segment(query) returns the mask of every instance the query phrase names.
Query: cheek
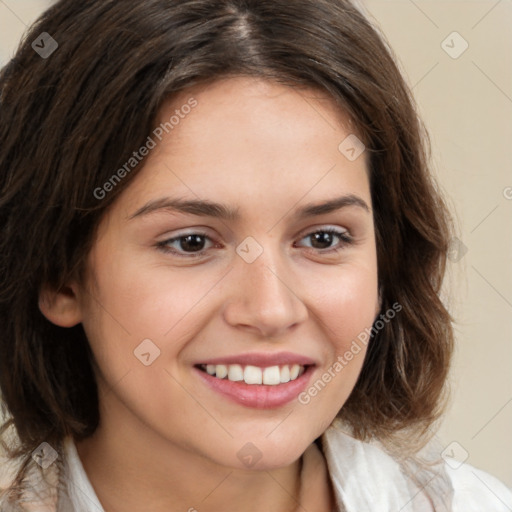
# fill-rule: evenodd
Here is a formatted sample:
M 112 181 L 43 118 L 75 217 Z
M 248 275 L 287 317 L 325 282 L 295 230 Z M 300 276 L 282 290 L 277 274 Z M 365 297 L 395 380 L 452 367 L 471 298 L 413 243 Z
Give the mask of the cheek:
M 360 263 L 340 266 L 335 272 L 330 271 L 329 275 L 317 276 L 315 280 L 311 279 L 310 283 L 317 283 L 310 287 L 312 292 L 310 308 L 322 321 L 318 324 L 324 327 L 324 333 L 338 353 L 344 352 L 354 339 L 366 328 L 371 326 L 379 310 L 377 273 L 375 260 L 371 257 L 367 264 Z
M 107 323 L 117 323 L 125 333 L 129 332 L 133 340 L 150 336 L 162 338 L 168 333 L 199 304 L 209 286 L 206 272 L 199 272 L 193 268 L 172 269 L 163 265 L 156 265 L 136 259 L 121 256 L 113 259 L 104 258 L 101 265 L 96 266 L 96 286 L 93 293 L 100 308 L 99 315 L 111 317 L 105 319 Z M 211 275 L 212 285 L 215 280 Z
M 310 306 L 328 344 L 328 348 L 325 359 L 326 364 L 318 373 L 308 389 L 299 399 L 300 403 L 318 411 L 328 408 L 333 415 L 342 407 L 354 387 L 363 365 L 372 326 L 379 309 L 377 274 L 375 260 L 370 259 L 367 265 L 360 264 L 341 267 L 327 279 L 321 279 L 313 290 L 313 296 Z
M 93 286 L 89 286 L 83 324 L 97 363 L 105 379 L 112 384 L 131 371 L 130 381 L 145 368 L 143 364 L 149 356 L 151 368 L 172 369 L 180 352 L 190 339 L 194 338 L 202 327 L 204 318 L 211 308 L 211 301 L 205 299 L 206 293 L 215 286 L 222 276 L 207 269 L 198 272 L 198 267 L 172 269 L 163 265 L 157 266 L 107 249 L 91 256 L 91 268 L 95 268 Z M 156 372 L 145 372 L 143 378 L 151 380 L 156 376 Z

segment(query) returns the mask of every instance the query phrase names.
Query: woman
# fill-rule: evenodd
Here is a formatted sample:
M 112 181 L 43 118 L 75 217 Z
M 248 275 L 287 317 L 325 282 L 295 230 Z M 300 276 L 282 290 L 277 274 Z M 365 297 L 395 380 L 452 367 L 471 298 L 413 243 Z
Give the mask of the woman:
M 382 39 L 355 6 L 347 1 L 138 0 L 78 2 L 61 0 L 37 21 L 1 77 L 0 145 L 2 254 L 0 383 L 9 421 L 4 427 L 5 459 L 1 510 L 167 511 L 184 510 L 307 511 L 508 510 L 512 505 L 511 493 L 498 480 L 468 465 L 453 471 L 441 458 L 441 449 L 427 442 L 443 407 L 453 337 L 450 316 L 439 297 L 450 233 L 450 218 L 427 167 L 426 142 L 408 90 Z

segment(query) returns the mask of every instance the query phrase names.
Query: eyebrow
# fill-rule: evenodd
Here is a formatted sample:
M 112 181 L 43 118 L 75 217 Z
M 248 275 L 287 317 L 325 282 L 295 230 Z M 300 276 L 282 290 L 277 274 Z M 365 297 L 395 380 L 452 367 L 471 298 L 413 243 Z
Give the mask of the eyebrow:
M 150 201 L 140 208 L 133 214 L 128 217 L 128 220 L 144 216 L 161 211 L 173 211 L 200 216 L 218 218 L 229 221 L 236 221 L 240 219 L 240 213 L 239 208 L 233 208 L 227 205 L 206 200 L 194 200 L 166 197 Z M 349 194 L 319 203 L 310 203 L 296 210 L 293 216 L 299 220 L 310 217 L 318 216 L 329 213 L 348 207 L 356 206 L 370 213 L 370 208 L 366 202 L 360 197 L 353 194 Z

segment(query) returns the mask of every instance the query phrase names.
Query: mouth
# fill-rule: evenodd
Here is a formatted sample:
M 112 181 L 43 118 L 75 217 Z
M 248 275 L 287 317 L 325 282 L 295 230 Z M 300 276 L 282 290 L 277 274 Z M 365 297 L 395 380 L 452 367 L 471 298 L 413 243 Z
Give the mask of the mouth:
M 258 366 L 238 363 L 226 364 L 198 364 L 194 366 L 195 373 L 208 388 L 231 401 L 243 406 L 258 409 L 271 409 L 280 407 L 291 402 L 305 389 L 314 372 L 315 364 L 284 364 L 268 366 Z

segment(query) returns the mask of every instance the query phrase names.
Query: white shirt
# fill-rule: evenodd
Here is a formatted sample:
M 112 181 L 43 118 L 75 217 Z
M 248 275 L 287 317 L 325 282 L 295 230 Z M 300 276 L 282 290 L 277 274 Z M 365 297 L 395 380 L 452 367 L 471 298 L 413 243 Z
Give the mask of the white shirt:
M 383 450 L 380 445 L 362 442 L 349 436 L 334 424 L 322 435 L 322 446 L 339 511 L 353 512 L 512 512 L 512 491 L 496 478 L 467 464 L 447 464 L 440 457 L 441 451 L 430 442 L 426 457 L 438 461 L 430 467 L 408 462 L 399 462 Z M 57 509 L 53 506 L 32 505 L 22 509 L 14 508 L 0 499 L 0 512 L 23 510 L 66 512 L 105 512 L 85 472 L 72 439 L 68 437 L 63 444 L 63 470 L 66 475 L 65 484 L 69 498 L 60 491 Z

